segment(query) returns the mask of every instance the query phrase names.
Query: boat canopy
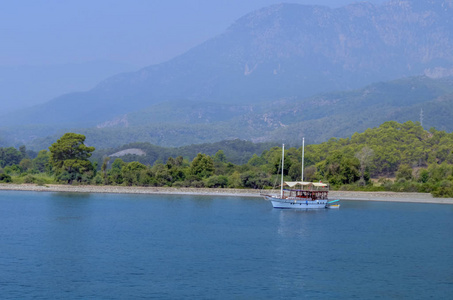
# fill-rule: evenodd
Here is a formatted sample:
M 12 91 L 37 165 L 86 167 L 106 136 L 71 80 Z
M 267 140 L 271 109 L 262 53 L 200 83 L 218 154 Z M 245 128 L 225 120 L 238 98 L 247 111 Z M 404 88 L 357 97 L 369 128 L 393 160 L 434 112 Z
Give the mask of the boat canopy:
M 324 183 L 320 182 L 311 182 L 297 181 L 295 182 L 285 182 L 284 185 L 291 187 L 297 186 L 298 185 L 305 186 L 309 186 L 311 185 L 317 187 L 327 187 L 328 185 Z

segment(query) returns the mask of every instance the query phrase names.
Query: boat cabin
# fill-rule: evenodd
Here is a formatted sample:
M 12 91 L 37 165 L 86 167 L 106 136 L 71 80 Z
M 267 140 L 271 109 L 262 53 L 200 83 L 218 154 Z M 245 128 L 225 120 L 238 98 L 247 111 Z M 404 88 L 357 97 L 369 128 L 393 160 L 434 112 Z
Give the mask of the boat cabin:
M 284 182 L 283 195 L 284 198 L 292 198 L 304 200 L 324 200 L 328 199 L 328 185 L 324 183 L 320 182 L 307 182 L 300 181 L 296 182 Z

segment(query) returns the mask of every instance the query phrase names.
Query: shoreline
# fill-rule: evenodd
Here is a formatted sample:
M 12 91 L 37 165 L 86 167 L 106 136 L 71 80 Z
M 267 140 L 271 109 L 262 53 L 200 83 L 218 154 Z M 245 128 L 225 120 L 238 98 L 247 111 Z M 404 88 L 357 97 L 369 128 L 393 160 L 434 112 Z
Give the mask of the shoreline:
M 33 184 L 0 184 L 0 190 L 19 191 L 46 192 L 64 192 L 87 193 L 135 194 L 163 194 L 186 195 L 223 196 L 260 197 L 261 190 L 245 189 L 200 188 L 182 188 L 160 187 L 144 187 L 112 186 L 72 185 L 62 185 L 52 184 L 40 186 Z M 434 198 L 430 193 L 382 192 L 339 191 L 330 191 L 329 195 L 331 199 L 367 201 L 379 201 L 398 202 L 419 203 L 442 204 L 453 204 L 453 198 Z M 263 190 L 267 193 L 274 193 L 279 192 L 274 190 Z

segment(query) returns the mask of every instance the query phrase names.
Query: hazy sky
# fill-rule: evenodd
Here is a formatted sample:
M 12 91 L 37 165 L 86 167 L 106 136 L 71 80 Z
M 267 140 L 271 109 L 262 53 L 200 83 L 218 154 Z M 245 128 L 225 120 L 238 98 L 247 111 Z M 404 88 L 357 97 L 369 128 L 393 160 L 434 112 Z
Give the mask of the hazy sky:
M 0 10 L 0 66 L 37 65 L 80 63 L 89 61 L 106 60 L 126 63 L 141 67 L 167 60 L 214 36 L 221 33 L 238 18 L 256 9 L 283 2 L 276 0 L 131 0 L 127 1 L 107 0 L 30 0 L 26 1 L 4 0 Z M 337 7 L 357 1 L 351 0 L 292 0 L 284 2 L 325 5 L 332 7 Z M 386 0 L 368 0 L 376 5 L 382 3 Z

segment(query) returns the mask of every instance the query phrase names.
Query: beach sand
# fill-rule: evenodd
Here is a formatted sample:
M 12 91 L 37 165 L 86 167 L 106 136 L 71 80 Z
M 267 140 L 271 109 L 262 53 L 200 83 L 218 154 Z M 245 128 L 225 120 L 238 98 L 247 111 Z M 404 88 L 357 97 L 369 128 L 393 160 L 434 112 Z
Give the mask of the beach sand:
M 260 197 L 261 193 L 269 194 L 277 193 L 280 191 L 265 190 L 241 189 L 190 188 L 149 187 L 104 186 L 78 185 L 58 185 L 52 184 L 41 186 L 33 184 L 0 184 L 0 190 L 11 190 L 41 192 L 65 192 L 88 193 L 111 193 L 134 194 L 171 194 L 194 195 L 238 196 L 245 197 Z M 386 192 L 371 192 L 329 191 L 329 199 L 353 200 L 368 201 L 379 201 L 423 203 L 453 204 L 453 198 L 434 198 L 430 193 L 408 193 Z

